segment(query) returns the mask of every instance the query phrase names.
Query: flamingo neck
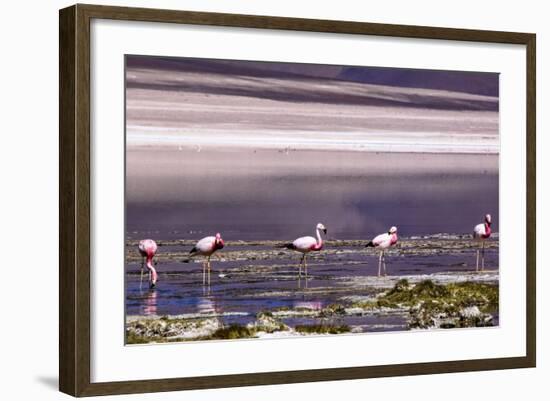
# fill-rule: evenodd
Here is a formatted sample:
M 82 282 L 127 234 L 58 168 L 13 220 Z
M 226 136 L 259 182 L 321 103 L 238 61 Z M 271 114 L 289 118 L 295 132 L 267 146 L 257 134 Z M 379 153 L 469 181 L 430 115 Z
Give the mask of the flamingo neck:
M 317 238 L 317 243 L 315 247 L 315 250 L 320 250 L 322 248 L 323 244 L 323 240 L 320 233 L 319 229 L 316 230 Z
M 152 263 L 152 257 L 147 257 L 146 266 L 149 270 L 151 273 L 151 281 L 154 285 L 156 283 L 157 279 L 157 273 Z
M 486 222 L 485 225 L 485 237 L 488 238 L 491 234 L 491 229 L 490 224 Z

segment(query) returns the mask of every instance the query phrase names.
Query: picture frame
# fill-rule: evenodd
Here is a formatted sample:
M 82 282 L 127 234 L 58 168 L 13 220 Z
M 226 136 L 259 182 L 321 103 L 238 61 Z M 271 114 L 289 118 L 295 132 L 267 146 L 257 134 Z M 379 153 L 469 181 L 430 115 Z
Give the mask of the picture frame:
M 59 390 L 73 396 L 87 396 L 167 391 L 355 379 L 535 367 L 536 363 L 536 143 L 536 35 L 528 33 L 503 32 L 356 22 L 150 9 L 87 5 L 78 4 L 61 10 L 59 16 L 59 114 L 60 187 L 59 192 L 60 255 L 59 282 Z M 91 160 L 92 111 L 91 92 L 91 38 L 90 27 L 93 20 L 128 21 L 147 23 L 183 24 L 204 27 L 219 27 L 285 31 L 290 35 L 301 32 L 415 39 L 521 45 L 525 47 L 526 95 L 526 118 L 525 122 L 526 160 L 525 273 L 525 355 L 521 356 L 343 367 L 199 376 L 93 382 L 91 376 L 93 334 L 91 330 L 91 261 L 92 253 L 91 222 L 93 210 L 91 188 L 92 165 Z

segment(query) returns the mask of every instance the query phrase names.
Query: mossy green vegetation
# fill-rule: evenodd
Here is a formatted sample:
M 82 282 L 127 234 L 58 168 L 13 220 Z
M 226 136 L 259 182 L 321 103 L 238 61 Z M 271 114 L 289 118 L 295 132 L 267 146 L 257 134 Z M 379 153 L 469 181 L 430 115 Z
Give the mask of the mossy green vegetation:
M 130 345 L 137 344 L 144 344 L 156 342 L 163 342 L 162 338 L 158 337 L 153 337 L 140 335 L 133 331 L 129 330 L 127 332 L 126 340 L 126 344 Z
M 390 303 L 399 304 L 406 304 L 415 303 L 420 300 L 437 299 L 445 298 L 450 296 L 450 292 L 446 286 L 437 284 L 430 280 L 425 280 L 420 282 L 413 286 L 412 287 L 406 279 L 401 279 L 396 283 L 394 287 L 381 297 L 383 299 Z
M 430 301 L 447 303 L 459 307 L 478 306 L 482 311 L 495 310 L 498 306 L 499 301 L 498 286 L 489 284 L 471 282 L 467 282 L 446 284 L 437 284 L 430 280 L 425 280 L 420 282 L 415 285 L 410 284 L 406 279 L 401 279 L 395 284 L 393 288 L 384 293 L 380 294 L 377 299 L 366 301 L 356 302 L 352 306 L 367 309 L 409 307 L 415 306 L 420 302 L 426 302 Z
M 405 279 L 401 279 L 389 290 L 381 294 L 374 300 L 358 302 L 352 305 L 368 311 L 379 311 L 383 309 L 404 309 L 409 311 L 408 328 L 447 328 L 493 326 L 493 319 L 491 313 L 498 310 L 499 300 L 499 293 L 497 285 L 473 282 L 467 282 L 443 284 L 438 284 L 430 280 L 425 280 L 415 284 L 411 284 Z
M 410 308 L 409 328 L 429 328 L 433 327 L 444 328 L 492 326 L 492 316 L 486 312 L 498 309 L 498 287 L 493 285 L 469 282 L 445 284 L 447 285 L 437 284 L 430 280 L 422 281 L 412 287 L 406 280 L 400 280 L 393 288 L 378 299 L 378 303 L 387 306 L 393 305 Z
M 268 311 L 257 313 L 255 321 L 246 325 L 232 324 L 224 326 L 218 318 L 185 318 L 164 316 L 157 318 L 145 318 L 132 321 L 127 323 L 126 334 L 126 344 L 132 344 L 158 343 L 196 340 L 219 340 L 249 338 L 258 337 L 258 333 L 271 333 L 291 330 L 288 326 L 273 317 L 272 313 Z
M 318 324 L 313 325 L 298 325 L 294 328 L 297 332 L 311 334 L 338 334 L 350 332 L 351 328 L 347 325 L 340 325 Z
M 456 300 L 455 303 L 462 306 L 478 306 L 482 312 L 492 311 L 498 309 L 499 303 L 499 293 L 498 286 L 486 284 L 469 282 L 463 282 L 465 283 L 449 284 L 448 287 L 452 298 Z
M 256 320 L 254 323 L 250 323 L 246 326 L 250 329 L 253 329 L 257 332 L 273 333 L 273 332 L 290 330 L 290 328 L 282 322 L 274 317 L 272 313 L 268 311 L 262 311 L 256 315 Z
M 272 312 L 312 312 L 316 310 L 311 308 L 305 307 L 294 307 L 283 306 L 272 309 Z
M 328 317 L 336 315 L 345 315 L 345 306 L 341 304 L 334 303 L 327 306 L 320 311 L 320 317 Z
M 173 340 L 182 341 L 194 337 L 207 336 L 221 327 L 221 323 L 216 317 L 202 318 L 187 318 L 162 316 L 158 318 L 149 317 L 130 321 L 126 324 L 127 344 L 139 344 L 153 342 L 168 342 Z
M 218 339 L 223 340 L 230 339 L 251 338 L 255 337 L 256 333 L 255 329 L 240 325 L 236 324 L 231 324 L 230 326 L 221 328 L 215 331 L 208 339 Z

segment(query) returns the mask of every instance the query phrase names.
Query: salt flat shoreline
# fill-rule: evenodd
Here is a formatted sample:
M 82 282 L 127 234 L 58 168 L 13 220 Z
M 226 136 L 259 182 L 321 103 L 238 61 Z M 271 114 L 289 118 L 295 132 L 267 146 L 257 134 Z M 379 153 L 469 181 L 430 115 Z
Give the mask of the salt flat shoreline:
M 453 234 L 441 234 L 434 236 L 400 238 L 397 246 L 385 252 L 389 255 L 422 255 L 453 254 L 471 252 L 479 248 L 479 244 L 472 240 L 470 234 L 457 235 Z M 256 241 L 232 240 L 225 241 L 225 247 L 213 256 L 214 260 L 226 261 L 245 260 L 251 259 L 256 260 L 271 260 L 288 258 L 291 254 L 295 256 L 295 252 L 279 248 L 286 241 L 276 240 L 260 240 Z M 188 252 L 197 242 L 193 239 L 181 239 L 177 240 L 156 240 L 159 250 L 155 257 L 157 261 L 199 262 L 203 259 L 199 257 L 190 260 Z M 343 255 L 347 253 L 353 253 L 359 255 L 378 255 L 378 250 L 365 248 L 366 240 L 354 240 L 326 240 L 322 251 L 308 255 L 309 260 L 320 260 L 325 255 Z M 140 261 L 141 257 L 135 250 L 139 240 L 126 240 L 126 262 L 133 262 Z M 491 239 L 487 241 L 485 245 L 486 249 L 495 249 L 499 248 L 498 233 L 494 233 Z

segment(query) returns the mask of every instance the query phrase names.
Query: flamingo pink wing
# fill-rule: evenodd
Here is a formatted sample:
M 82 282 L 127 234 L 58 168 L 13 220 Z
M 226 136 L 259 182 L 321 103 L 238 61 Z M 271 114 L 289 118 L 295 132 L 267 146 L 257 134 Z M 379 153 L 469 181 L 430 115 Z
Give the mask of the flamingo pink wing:
M 311 250 L 312 247 L 316 246 L 317 242 L 318 241 L 314 238 L 309 236 L 304 236 L 306 237 L 301 237 L 297 239 L 293 242 L 294 247 L 298 250 L 301 251 L 306 251 Z
M 198 241 L 195 247 L 201 253 L 206 254 L 213 251 L 216 238 L 214 236 L 211 236 L 203 238 L 202 239 Z
M 483 224 L 479 224 L 474 227 L 474 237 L 477 238 L 483 238 L 485 235 L 485 225 Z
M 376 246 L 378 246 L 389 240 L 389 235 L 386 233 L 376 236 L 372 241 L 372 243 Z

